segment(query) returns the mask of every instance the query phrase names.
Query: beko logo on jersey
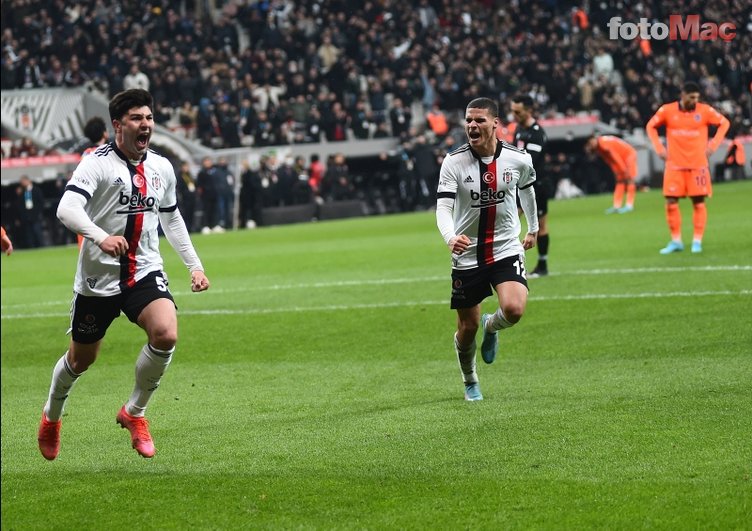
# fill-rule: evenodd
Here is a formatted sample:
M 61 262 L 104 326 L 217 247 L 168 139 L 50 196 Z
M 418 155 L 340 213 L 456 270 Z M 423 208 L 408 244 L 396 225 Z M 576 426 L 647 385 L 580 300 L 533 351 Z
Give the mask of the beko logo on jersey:
M 481 201 L 477 204 L 471 205 L 471 208 L 486 208 L 503 202 L 506 194 L 504 190 L 497 191 L 492 189 L 486 189 L 480 192 L 473 190 L 470 191 L 470 196 L 473 201 Z
M 121 191 L 119 199 L 119 204 L 123 206 L 127 206 L 128 208 L 124 210 L 118 210 L 117 214 L 131 214 L 145 212 L 153 209 L 156 202 L 154 197 L 143 196 L 140 192 L 132 195 L 128 195 Z

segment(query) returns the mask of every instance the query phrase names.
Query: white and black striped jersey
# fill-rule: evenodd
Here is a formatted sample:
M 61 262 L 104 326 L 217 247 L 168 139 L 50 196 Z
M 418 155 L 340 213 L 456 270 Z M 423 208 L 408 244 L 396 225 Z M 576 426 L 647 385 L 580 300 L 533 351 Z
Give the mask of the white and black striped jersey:
M 77 293 L 88 296 L 109 296 L 118 294 L 124 289 L 132 286 L 150 272 L 162 270 L 163 263 L 159 250 L 159 212 L 171 212 L 177 209 L 175 173 L 171 163 L 164 157 L 150 149 L 136 166 L 112 142 L 101 146 L 91 153 L 83 157 L 66 187 L 66 194 L 77 193 L 85 198 L 85 212 L 92 222 L 110 235 L 120 235 L 126 238 L 129 248 L 126 254 L 118 257 L 112 257 L 103 252 L 95 242 L 85 238 L 79 256 L 74 288 Z
M 518 190 L 532 186 L 536 179 L 536 174 L 529 154 L 509 144 L 499 141 L 494 156 L 481 158 L 466 144 L 446 156 L 441 168 L 437 195 L 438 199 L 446 198 L 455 200 L 452 211 L 455 235 L 467 235 L 472 243 L 462 255 L 452 254 L 453 269 L 470 269 L 491 264 L 506 257 L 523 254 L 524 250 L 519 239 L 521 228 L 516 199 Z

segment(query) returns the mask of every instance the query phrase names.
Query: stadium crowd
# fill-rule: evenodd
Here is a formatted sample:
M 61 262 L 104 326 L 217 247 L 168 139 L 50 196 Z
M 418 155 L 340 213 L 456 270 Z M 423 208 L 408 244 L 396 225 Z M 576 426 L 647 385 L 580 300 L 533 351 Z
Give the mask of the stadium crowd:
M 701 82 L 705 99 L 732 118 L 732 134 L 749 132 L 752 119 L 752 58 L 752 4 L 745 0 L 719 3 L 647 0 L 625 3 L 612 0 L 586 3 L 568 0 L 514 1 L 502 4 L 489 0 L 473 0 L 461 3 L 448 0 L 272 0 L 220 2 L 216 16 L 192 9 L 191 1 L 163 0 L 149 2 L 2 0 L 2 88 L 17 88 L 95 85 L 110 95 L 128 87 L 149 88 L 158 103 L 156 119 L 195 133 L 202 142 L 215 147 L 262 146 L 410 134 L 411 111 L 418 102 L 425 113 L 436 105 L 451 117 L 462 110 L 468 99 L 483 94 L 504 101 L 517 91 L 533 95 L 541 116 L 597 111 L 604 121 L 624 131 L 641 128 L 661 103 L 675 99 L 682 81 L 690 78 Z M 671 13 L 700 13 L 704 21 L 733 22 L 739 30 L 731 41 L 610 40 L 606 24 L 613 15 L 637 22 L 640 18 L 666 22 Z
M 671 0 L 605 1 L 548 0 L 497 2 L 490 0 L 254 0 L 216 1 L 217 10 L 209 12 L 204 2 L 184 0 L 123 1 L 101 0 L 2 0 L 2 88 L 89 87 L 111 96 L 125 88 L 146 88 L 155 96 L 155 121 L 214 148 L 249 146 L 260 147 L 398 136 L 403 150 L 380 156 L 380 169 L 366 179 L 332 159 L 320 170 L 336 176 L 317 183 L 308 161 L 265 159 L 260 167 L 232 177 L 248 191 L 262 183 L 307 181 L 309 186 L 297 186 L 294 199 L 278 196 L 267 185 L 262 203 L 240 196 L 240 224 L 264 207 L 303 201 L 370 197 L 374 212 L 408 210 L 432 205 L 441 156 L 463 142 L 462 119 L 465 103 L 476 96 L 492 96 L 504 104 L 518 92 L 532 95 L 540 118 L 592 113 L 624 133 L 639 130 L 662 103 L 675 100 L 684 80 L 699 81 L 704 98 L 732 120 L 728 137 L 751 134 L 752 125 L 752 3 L 746 0 L 719 3 Z M 735 23 L 737 34 L 731 41 L 609 40 L 609 19 L 667 21 L 672 13 L 699 13 L 703 21 Z M 546 171 L 552 182 L 570 175 L 583 155 L 550 153 Z M 229 225 L 225 207 L 203 208 L 220 228 Z M 46 149 L 15 142 L 10 157 Z M 202 190 L 200 175 L 183 174 L 188 190 Z M 47 203 L 56 201 L 59 185 L 47 188 Z M 606 191 L 608 183 L 595 189 L 578 182 L 588 193 Z M 198 220 L 195 230 L 215 224 Z M 10 204 L 4 197 L 3 208 L 8 215 Z

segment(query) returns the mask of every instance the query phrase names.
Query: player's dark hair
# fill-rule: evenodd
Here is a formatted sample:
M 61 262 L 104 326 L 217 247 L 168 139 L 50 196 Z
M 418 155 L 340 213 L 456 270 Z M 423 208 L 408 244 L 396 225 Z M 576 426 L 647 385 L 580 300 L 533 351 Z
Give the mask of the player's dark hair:
M 87 139 L 93 144 L 95 144 L 101 140 L 107 130 L 105 121 L 97 115 L 86 122 L 83 132 Z
M 700 88 L 698 84 L 697 83 L 692 81 L 689 81 L 684 83 L 682 87 L 682 92 L 687 93 L 685 94 L 692 93 L 698 93 L 700 92 Z
M 530 95 L 526 94 L 518 93 L 512 97 L 511 101 L 514 103 L 522 104 L 525 108 L 530 109 L 534 106 L 534 100 Z
M 146 106 L 153 110 L 153 99 L 150 93 L 142 89 L 129 89 L 115 95 L 111 100 L 109 104 L 109 112 L 111 120 L 121 120 L 123 116 L 127 114 L 130 109 Z
M 493 100 L 489 98 L 483 97 L 473 99 L 467 106 L 467 109 L 472 108 L 484 109 L 488 111 L 491 116 L 495 118 L 498 117 L 498 107 L 497 103 Z

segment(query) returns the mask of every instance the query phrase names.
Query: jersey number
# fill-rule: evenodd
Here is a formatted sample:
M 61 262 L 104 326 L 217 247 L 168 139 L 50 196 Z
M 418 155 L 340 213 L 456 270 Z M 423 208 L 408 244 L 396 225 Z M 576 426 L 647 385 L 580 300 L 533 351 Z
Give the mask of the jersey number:
M 163 292 L 167 292 L 167 287 L 165 279 L 162 277 L 157 276 L 155 279 L 157 286 L 158 289 Z
M 519 277 L 520 276 L 526 278 L 524 263 L 519 260 L 515 261 L 514 266 Z

